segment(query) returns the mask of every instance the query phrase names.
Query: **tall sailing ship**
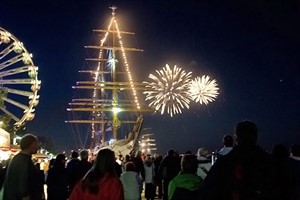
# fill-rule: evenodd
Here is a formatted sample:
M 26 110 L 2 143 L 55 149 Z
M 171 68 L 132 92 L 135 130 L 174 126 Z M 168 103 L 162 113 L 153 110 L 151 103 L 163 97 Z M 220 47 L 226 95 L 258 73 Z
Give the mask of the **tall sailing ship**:
M 141 95 L 141 91 L 145 88 L 143 83 L 135 82 L 132 72 L 133 68 L 127 57 L 128 52 L 141 52 L 144 50 L 126 47 L 123 41 L 123 36 L 134 35 L 134 33 L 120 30 L 116 16 L 116 6 L 110 7 L 112 14 L 109 24 L 105 30 L 93 30 L 100 36 L 98 44 L 94 45 L 85 46 L 89 51 L 90 57 L 86 58 L 88 65 L 88 69 L 84 69 L 78 72 L 84 78 L 73 86 L 75 96 L 66 111 L 70 111 L 70 119 L 65 123 L 70 123 L 73 130 L 77 135 L 76 137 L 80 139 L 77 145 L 80 148 L 87 148 L 93 150 L 97 150 L 101 148 L 110 148 L 119 154 L 127 154 L 133 149 L 138 147 L 137 142 L 143 121 L 143 113 L 153 111 L 145 105 L 144 99 Z

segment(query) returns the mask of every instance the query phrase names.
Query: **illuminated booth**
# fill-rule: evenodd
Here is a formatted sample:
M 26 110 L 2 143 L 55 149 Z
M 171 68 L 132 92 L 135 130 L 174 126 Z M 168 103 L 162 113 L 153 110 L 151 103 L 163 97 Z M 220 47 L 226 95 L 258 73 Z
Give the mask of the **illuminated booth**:
M 6 131 L 4 129 L 0 128 L 0 149 L 9 149 L 10 147 L 10 134 Z
M 10 143 L 10 134 L 6 131 L 4 129 L 0 128 L 0 161 L 2 160 L 6 160 L 10 158 L 20 151 L 20 149 L 16 146 L 15 145 L 11 146 Z

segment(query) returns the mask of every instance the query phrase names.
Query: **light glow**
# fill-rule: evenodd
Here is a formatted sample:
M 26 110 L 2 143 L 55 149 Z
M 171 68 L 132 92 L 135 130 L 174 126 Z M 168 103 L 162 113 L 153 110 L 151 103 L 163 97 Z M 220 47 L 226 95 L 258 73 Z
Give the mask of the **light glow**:
M 112 110 L 114 114 L 116 114 L 120 112 L 121 112 L 122 109 L 117 107 L 113 107 Z

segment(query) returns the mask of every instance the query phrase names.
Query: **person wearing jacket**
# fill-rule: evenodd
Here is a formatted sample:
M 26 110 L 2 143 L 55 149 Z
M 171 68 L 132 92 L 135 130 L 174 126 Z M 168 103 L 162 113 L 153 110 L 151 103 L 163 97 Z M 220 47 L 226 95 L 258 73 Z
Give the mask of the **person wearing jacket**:
M 124 193 L 122 184 L 117 175 L 115 169 L 115 157 L 114 152 L 109 149 L 103 149 L 98 152 L 95 162 L 92 167 L 82 180 L 77 183 L 71 193 L 69 200 L 99 200 L 97 199 L 106 200 L 124 200 Z
M 132 162 L 127 162 L 125 165 L 125 172 L 122 173 L 120 177 L 120 179 L 123 185 L 124 193 L 125 200 L 137 200 L 141 199 L 141 195 L 142 181 L 135 170 L 135 164 Z
M 155 196 L 154 185 L 153 179 L 154 175 L 154 166 L 153 161 L 151 157 L 151 155 L 147 155 L 144 161 L 145 181 L 145 196 L 146 200 L 154 200 Z
M 182 157 L 181 166 L 181 172 L 175 177 L 170 181 L 168 188 L 168 196 L 169 200 L 190 199 L 195 199 L 199 196 L 201 185 L 202 187 L 203 179 L 199 176 L 197 175 L 198 161 L 195 155 L 194 155 L 187 154 Z
M 38 190 L 38 184 L 39 186 L 38 177 L 38 172 L 32 160 L 32 155 L 37 153 L 38 147 L 38 140 L 36 136 L 31 134 L 25 134 L 22 138 L 20 142 L 20 146 L 21 150 L 18 154 L 13 157 L 8 166 L 5 177 L 4 183 L 3 200 L 14 200 L 23 199 L 40 200 Z
M 178 154 L 172 149 L 170 149 L 167 154 L 161 162 L 159 168 L 159 174 L 162 178 L 163 182 L 163 200 L 168 200 L 168 187 L 169 183 L 180 171 L 180 158 Z
M 64 154 L 58 154 L 56 157 L 52 168 L 50 168 L 48 173 L 46 182 L 47 186 L 47 190 L 48 200 L 66 200 L 68 196 L 68 172 L 66 168 L 65 169 L 66 157 Z
M 274 183 L 276 182 L 276 178 L 274 175 L 274 168 L 271 155 L 257 145 L 258 131 L 256 124 L 249 120 L 245 120 L 238 123 L 235 128 L 236 146 L 227 154 L 218 158 L 206 177 L 203 186 L 202 199 L 207 200 L 226 200 L 230 199 L 243 200 L 275 200 Z

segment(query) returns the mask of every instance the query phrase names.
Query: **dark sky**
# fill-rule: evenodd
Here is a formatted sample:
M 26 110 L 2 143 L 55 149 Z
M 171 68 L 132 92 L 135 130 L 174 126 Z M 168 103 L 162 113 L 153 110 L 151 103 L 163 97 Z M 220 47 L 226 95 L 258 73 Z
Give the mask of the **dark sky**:
M 144 52 L 138 55 L 133 64 L 137 80 L 142 81 L 147 80 L 148 74 L 168 64 L 172 66 L 176 65 L 187 70 L 192 70 L 194 75 L 209 75 L 217 80 L 220 92 L 216 101 L 207 105 L 192 104 L 190 109 L 172 118 L 167 115 L 153 114 L 145 114 L 144 128 L 151 127 L 157 141 L 159 152 L 164 153 L 171 147 L 181 152 L 188 150 L 195 152 L 200 147 L 207 147 L 210 151 L 221 147 L 221 139 L 224 134 L 232 134 L 236 123 L 247 118 L 257 123 L 259 130 L 259 144 L 268 150 L 276 143 L 283 143 L 287 145 L 300 141 L 300 108 L 299 104 L 300 90 L 300 63 L 299 59 L 300 49 L 300 0 L 276 0 L 270 1 L 262 0 L 242 1 L 234 0 L 224 1 L 176 0 L 172 1 L 152 0 L 131 0 L 113 1 L 91 0 L 53 0 L 49 1 L 31 0 L 3 0 L 0 7 L 0 26 L 8 30 L 21 40 L 25 46 L 34 56 L 34 63 L 39 66 L 39 79 L 43 81 L 40 93 L 40 102 L 36 109 L 36 118 L 27 124 L 29 130 L 38 135 L 51 136 L 59 150 L 71 148 L 74 144 L 72 131 L 69 125 L 63 122 L 68 119 L 67 108 L 73 94 L 72 87 L 79 78 L 78 70 L 82 69 L 87 52 L 83 47 L 95 39 L 92 30 L 107 27 L 111 11 L 108 7 L 112 5 L 118 6 L 117 17 L 121 30 L 137 33 L 129 46 L 144 49 Z

